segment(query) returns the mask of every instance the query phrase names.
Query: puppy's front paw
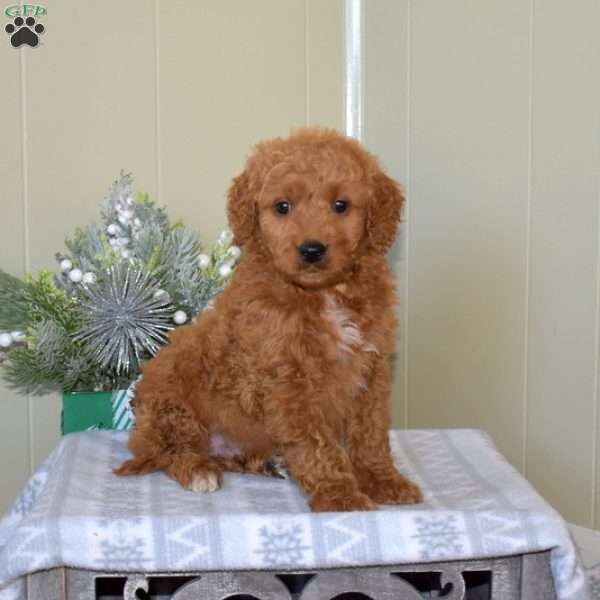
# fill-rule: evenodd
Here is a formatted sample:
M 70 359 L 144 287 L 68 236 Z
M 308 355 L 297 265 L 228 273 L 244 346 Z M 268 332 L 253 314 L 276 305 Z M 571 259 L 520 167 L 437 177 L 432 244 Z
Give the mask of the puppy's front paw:
M 366 481 L 364 486 L 361 484 L 361 489 L 365 492 L 378 504 L 415 504 L 423 502 L 423 495 L 418 485 L 402 475 L 398 473 L 394 473 L 387 477 L 378 479 L 370 478 Z
M 355 492 L 355 493 L 344 495 L 321 493 L 316 494 L 312 496 L 309 502 L 311 509 L 316 512 L 360 511 L 365 511 L 376 510 L 378 505 L 365 494 L 361 492 Z
M 182 454 L 172 458 L 171 464 L 167 466 L 166 471 L 171 477 L 180 483 L 183 488 L 191 491 L 204 493 L 216 491 L 220 486 L 222 481 L 222 469 L 215 463 L 191 454 Z
M 191 491 L 204 493 L 213 492 L 220 488 L 221 484 L 221 473 L 215 471 L 207 470 L 206 471 L 195 473 L 187 488 Z

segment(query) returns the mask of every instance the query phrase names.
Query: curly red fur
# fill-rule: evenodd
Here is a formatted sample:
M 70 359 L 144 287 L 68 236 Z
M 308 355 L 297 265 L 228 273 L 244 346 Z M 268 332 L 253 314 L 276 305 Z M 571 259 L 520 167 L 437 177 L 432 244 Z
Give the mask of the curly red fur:
M 172 334 L 170 343 L 145 365 L 136 396 L 136 426 L 128 442 L 134 457 L 115 471 L 122 476 L 162 469 L 186 487 L 206 492 L 217 488 L 224 470 L 261 473 L 272 456 L 283 456 L 292 474 L 307 495 L 313 510 L 371 510 L 379 503 L 415 503 L 423 499 L 418 487 L 394 469 L 388 438 L 389 416 L 389 356 L 395 344 L 394 287 L 384 254 L 394 240 L 403 202 L 400 186 L 383 173 L 376 159 L 353 140 L 328 129 L 303 129 L 284 139 L 279 138 L 259 143 L 229 190 L 228 217 L 236 240 L 245 250 L 231 284 L 217 297 L 214 310 L 205 310 L 194 325 L 181 327 Z M 298 249 L 307 240 L 318 240 L 326 250 L 319 262 L 307 262 Z M 227 455 L 211 450 L 211 441 L 217 435 L 236 444 L 237 450 Z M 277 207 L 284 200 L 290 211 L 282 215 Z M 346 203 L 345 210 L 338 210 L 336 200 Z

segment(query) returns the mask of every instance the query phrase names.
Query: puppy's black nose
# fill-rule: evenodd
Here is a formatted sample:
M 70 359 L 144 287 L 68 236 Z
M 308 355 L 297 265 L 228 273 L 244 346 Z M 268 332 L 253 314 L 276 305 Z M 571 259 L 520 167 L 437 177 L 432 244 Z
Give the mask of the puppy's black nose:
M 320 261 L 325 255 L 327 248 L 320 242 L 316 240 L 307 240 L 301 244 L 298 248 L 299 253 L 304 261 L 310 263 L 315 263 Z

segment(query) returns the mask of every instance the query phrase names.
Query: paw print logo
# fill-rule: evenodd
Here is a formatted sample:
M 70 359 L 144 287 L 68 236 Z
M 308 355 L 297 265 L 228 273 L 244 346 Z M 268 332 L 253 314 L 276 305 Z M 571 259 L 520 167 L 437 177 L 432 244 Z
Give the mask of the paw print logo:
M 42 34 L 45 29 L 43 25 L 39 23 L 38 24 L 32 16 L 28 17 L 24 20 L 21 16 L 17 16 L 12 23 L 10 23 L 5 26 L 5 30 L 7 34 L 11 35 L 10 40 L 12 46 L 16 48 L 24 44 L 34 47 L 38 45 L 39 39 L 38 34 Z

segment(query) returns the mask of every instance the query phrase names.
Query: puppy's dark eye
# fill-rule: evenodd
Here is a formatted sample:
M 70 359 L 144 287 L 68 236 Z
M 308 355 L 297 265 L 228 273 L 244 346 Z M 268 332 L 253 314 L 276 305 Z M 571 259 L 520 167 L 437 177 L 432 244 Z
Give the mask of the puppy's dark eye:
M 287 200 L 279 200 L 275 205 L 275 209 L 278 213 L 283 215 L 288 214 L 291 208 L 291 203 Z
M 347 211 L 349 207 L 350 204 L 348 200 L 344 199 L 338 199 L 334 202 L 333 207 L 336 213 L 343 213 Z

